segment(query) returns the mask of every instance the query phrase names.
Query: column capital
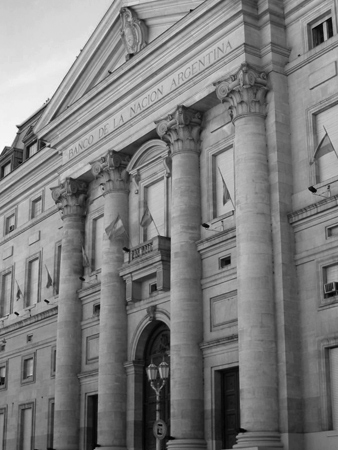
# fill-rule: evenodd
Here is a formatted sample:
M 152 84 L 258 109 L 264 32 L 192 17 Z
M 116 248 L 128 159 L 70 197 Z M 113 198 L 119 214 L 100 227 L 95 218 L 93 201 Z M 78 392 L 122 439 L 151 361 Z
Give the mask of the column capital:
M 59 210 L 63 212 L 62 219 L 69 216 L 85 216 L 86 212 L 87 187 L 87 183 L 81 180 L 77 180 L 69 177 L 62 183 L 56 187 L 50 188 L 52 192 L 51 195 L 57 206 Z
M 169 114 L 167 119 L 158 121 L 156 130 L 159 137 L 169 144 L 173 156 L 177 153 L 189 151 L 199 152 L 199 141 L 202 119 L 202 113 L 198 111 L 188 108 L 183 105 L 179 105 L 173 114 Z
M 110 149 L 106 154 L 92 164 L 92 174 L 97 178 L 102 178 L 104 183 L 104 196 L 111 192 L 122 191 L 129 192 L 129 175 L 126 169 L 130 160 L 130 156 Z
M 266 95 L 268 90 L 267 85 L 267 75 L 263 72 L 258 72 L 247 63 L 243 63 L 235 74 L 231 75 L 225 79 L 215 83 L 216 87 L 216 96 L 223 102 L 228 102 L 230 111 L 233 121 L 234 121 L 241 116 L 254 114 L 264 116 L 266 115 Z

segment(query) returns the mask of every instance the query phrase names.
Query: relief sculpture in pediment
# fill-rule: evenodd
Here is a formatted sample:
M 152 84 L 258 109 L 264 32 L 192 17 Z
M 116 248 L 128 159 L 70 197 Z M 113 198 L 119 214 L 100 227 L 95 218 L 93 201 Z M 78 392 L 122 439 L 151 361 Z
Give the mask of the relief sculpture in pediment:
M 128 8 L 121 8 L 120 13 L 121 20 L 122 24 L 121 29 L 121 38 L 127 52 L 126 60 L 128 60 L 146 46 L 147 42 L 147 38 L 148 32 L 147 27 L 143 21 L 138 18 L 135 12 Z

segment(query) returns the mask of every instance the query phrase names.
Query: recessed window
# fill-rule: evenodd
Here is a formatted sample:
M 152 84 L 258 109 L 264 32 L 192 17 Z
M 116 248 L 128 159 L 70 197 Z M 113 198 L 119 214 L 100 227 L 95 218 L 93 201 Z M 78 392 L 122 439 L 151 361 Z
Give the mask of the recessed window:
M 323 279 L 324 283 L 324 298 L 327 298 L 335 296 L 338 294 L 338 264 L 334 264 L 326 267 L 324 267 Z
M 28 146 L 28 150 L 27 154 L 28 158 L 29 158 L 35 154 L 37 153 L 38 149 L 38 143 L 37 141 Z
M 212 173 L 213 195 L 213 218 L 219 217 L 233 210 L 234 210 L 234 175 L 233 152 L 233 148 L 231 147 L 213 156 Z
M 6 386 L 6 365 L 1 365 L 0 368 L 0 388 L 2 388 Z
M 54 345 L 51 349 L 51 377 L 55 377 L 56 367 L 56 348 Z
M 40 288 L 39 283 L 40 285 L 40 257 L 36 256 L 31 258 L 27 263 L 27 271 L 26 290 L 27 294 L 26 299 L 26 307 L 31 306 L 39 302 Z
M 42 213 L 42 197 L 40 196 L 32 201 L 31 210 L 31 218 L 35 218 L 36 217 Z
M 22 372 L 22 381 L 25 382 L 30 381 L 34 381 L 34 357 L 32 356 L 30 357 L 26 357 L 23 359 Z
M 332 418 L 332 429 L 338 430 L 338 347 L 329 349 L 330 381 L 331 400 Z
M 33 341 L 33 334 L 28 334 L 27 337 L 27 343 L 29 343 Z
M 315 22 L 310 26 L 311 34 L 311 47 L 313 48 L 317 46 L 326 41 L 333 36 L 333 24 L 331 16 L 325 16 Z
M 227 256 L 219 258 L 219 268 L 222 269 L 230 266 L 231 264 L 231 256 Z
M 3 317 L 11 313 L 12 308 L 13 282 L 12 275 L 12 271 L 13 270 L 9 269 L 1 274 L 1 284 L 0 311 L 0 317 Z
M 34 403 L 32 402 L 27 404 L 19 405 L 19 412 L 18 431 L 17 435 L 19 444 L 18 449 L 32 449 L 33 430 L 34 418 Z
M 61 259 L 61 249 L 62 251 L 61 243 L 57 243 L 55 247 L 55 257 L 54 262 L 55 260 L 54 271 L 54 294 L 57 295 L 59 294 L 60 279 Z
M 336 237 L 338 236 L 338 225 L 332 225 L 334 226 L 327 227 L 326 230 L 326 234 L 327 238 Z
M 8 175 L 11 171 L 12 170 L 12 166 L 11 162 L 9 162 L 5 164 L 2 168 L 2 176 L 4 177 Z
M 7 217 L 6 216 L 5 223 L 5 234 L 8 234 L 15 230 L 15 214 L 12 214 Z
M 100 314 L 100 304 L 98 303 L 99 304 L 94 304 L 93 307 L 93 315 L 95 316 L 99 316 Z
M 316 145 L 314 156 L 316 167 L 316 182 L 320 182 L 328 180 L 338 175 L 338 128 L 336 125 L 336 119 L 338 115 L 338 104 L 335 104 L 326 109 L 315 116 L 315 127 L 316 133 L 314 137 Z
M 92 252 L 92 269 L 97 270 L 101 268 L 102 264 L 102 247 L 104 219 L 102 215 L 93 220 L 93 229 Z
M 149 293 L 152 294 L 156 292 L 157 292 L 157 283 L 151 283 L 149 286 Z

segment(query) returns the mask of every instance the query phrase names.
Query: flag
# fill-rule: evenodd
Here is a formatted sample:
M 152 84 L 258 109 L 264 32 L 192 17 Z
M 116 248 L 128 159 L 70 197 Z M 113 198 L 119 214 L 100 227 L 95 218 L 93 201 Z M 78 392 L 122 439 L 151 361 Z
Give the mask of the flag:
M 148 206 L 146 206 L 145 209 L 144 213 L 140 222 L 140 224 L 142 228 L 146 228 L 153 222 L 153 218 L 149 210 Z
M 223 177 L 221 172 L 219 168 L 218 166 L 218 169 L 222 180 L 223 188 L 223 206 L 228 202 L 226 201 L 231 200 L 231 198 L 230 194 Z
M 52 286 L 53 285 L 53 281 L 48 269 L 46 265 L 45 266 L 47 274 L 47 279 L 46 288 L 48 288 Z
M 331 152 L 334 152 L 337 158 L 338 158 L 337 154 L 331 141 L 326 129 L 324 126 L 325 133 L 318 146 L 315 152 L 315 157 L 318 158 L 323 156 Z
M 17 285 L 17 289 L 16 298 L 17 301 L 21 298 L 22 294 L 22 292 L 18 283 L 17 280 L 15 280 Z
M 90 265 L 88 257 L 83 246 L 82 247 L 82 255 L 83 263 L 83 267 L 90 267 Z
M 118 213 L 118 215 L 114 221 L 106 228 L 105 227 L 105 231 L 109 239 L 113 239 L 122 236 L 123 234 L 127 234 L 122 220 Z

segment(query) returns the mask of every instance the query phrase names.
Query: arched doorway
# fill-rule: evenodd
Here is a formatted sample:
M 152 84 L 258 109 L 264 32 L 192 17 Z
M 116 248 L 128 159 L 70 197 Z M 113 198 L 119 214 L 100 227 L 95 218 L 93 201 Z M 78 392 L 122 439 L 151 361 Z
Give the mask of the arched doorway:
M 166 324 L 160 323 L 152 332 L 147 341 L 144 354 L 145 368 L 152 362 L 158 366 L 163 360 L 170 365 L 170 331 Z M 155 450 L 156 446 L 156 441 L 153 432 L 153 425 L 156 419 L 156 395 L 154 391 L 151 387 L 146 375 L 144 375 L 144 388 L 143 421 L 143 448 L 147 450 Z M 170 434 L 170 381 L 169 379 L 161 391 L 160 400 L 160 418 L 165 421 L 168 427 L 168 437 Z M 165 450 L 167 439 L 161 440 L 161 448 Z

